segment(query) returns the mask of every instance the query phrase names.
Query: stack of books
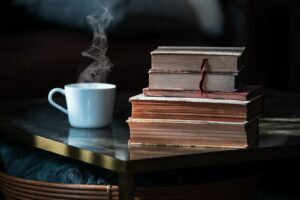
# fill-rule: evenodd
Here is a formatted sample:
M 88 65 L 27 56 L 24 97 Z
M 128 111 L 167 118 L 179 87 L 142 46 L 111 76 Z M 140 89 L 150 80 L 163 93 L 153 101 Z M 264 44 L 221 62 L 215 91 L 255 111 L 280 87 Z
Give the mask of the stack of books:
M 240 72 L 243 68 L 244 48 L 178 47 L 160 47 L 152 52 L 152 65 L 149 71 L 149 87 L 143 89 L 143 93 L 130 98 L 132 105 L 132 115 L 127 121 L 130 128 L 130 144 L 155 145 L 196 146 L 219 147 L 246 147 L 255 143 L 258 136 L 258 118 L 263 114 L 263 91 L 261 86 L 241 86 L 239 79 Z

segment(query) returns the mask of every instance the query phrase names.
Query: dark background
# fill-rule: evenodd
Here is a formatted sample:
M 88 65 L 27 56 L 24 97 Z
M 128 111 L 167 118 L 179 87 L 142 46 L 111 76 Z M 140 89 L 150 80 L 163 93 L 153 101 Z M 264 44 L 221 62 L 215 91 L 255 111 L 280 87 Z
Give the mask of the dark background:
M 300 72 L 298 64 L 298 47 L 300 42 L 299 29 L 299 1 L 268 0 L 262 1 L 248 0 L 224 0 L 220 2 L 223 12 L 223 34 L 216 36 L 211 36 L 200 29 L 188 23 L 183 22 L 177 19 L 157 17 L 150 17 L 146 15 L 127 14 L 117 27 L 108 32 L 109 51 L 108 55 L 115 67 L 110 76 L 109 82 L 116 83 L 120 90 L 134 90 L 138 91 L 147 86 L 147 72 L 150 67 L 150 52 L 160 45 L 225 46 L 247 46 L 246 72 L 243 83 L 260 84 L 267 88 L 296 93 L 300 92 L 300 80 L 297 76 Z M 66 83 L 76 82 L 80 71 L 87 64 L 79 52 L 88 48 L 92 40 L 92 33 L 88 30 L 63 24 L 58 24 L 40 19 L 29 13 L 21 6 L 12 5 L 11 1 L 3 1 L 1 5 L 0 12 L 1 34 L 0 43 L 1 59 L 0 87 L 3 98 L 45 96 L 51 87 L 62 86 Z M 31 90 L 19 89 L 19 83 Z M 157 27 L 158 31 L 152 31 Z
M 114 66 L 107 82 L 116 83 L 119 91 L 132 91 L 141 92 L 143 87 L 147 87 L 148 73 L 150 66 L 150 52 L 160 45 L 225 46 L 247 46 L 246 72 L 243 83 L 265 85 L 267 98 L 266 115 L 275 113 L 280 117 L 281 113 L 287 116 L 283 108 L 288 108 L 293 117 L 300 117 L 300 111 L 298 103 L 295 99 L 299 99 L 300 85 L 299 51 L 300 37 L 300 1 L 292 0 L 288 1 L 282 0 L 224 0 L 220 2 L 224 15 L 224 30 L 222 35 L 214 36 L 208 34 L 188 23 L 178 20 L 158 17 L 154 18 L 144 15 L 128 14 L 115 29 L 108 31 L 109 50 L 108 55 Z M 14 99 L 40 97 L 45 98 L 52 87 L 63 87 L 64 84 L 77 81 L 78 76 L 86 62 L 79 53 L 86 48 L 91 44 L 92 35 L 90 31 L 76 27 L 41 20 L 29 13 L 22 7 L 13 5 L 11 1 L 2 1 L 0 9 L 0 93 L 1 99 Z M 262 185 L 262 191 L 260 199 L 299 199 L 298 191 L 300 166 L 297 159 L 266 162 L 266 177 Z M 158 31 L 149 31 L 155 28 L 158 23 L 162 29 Z M 287 93 L 298 97 L 290 96 L 286 99 Z

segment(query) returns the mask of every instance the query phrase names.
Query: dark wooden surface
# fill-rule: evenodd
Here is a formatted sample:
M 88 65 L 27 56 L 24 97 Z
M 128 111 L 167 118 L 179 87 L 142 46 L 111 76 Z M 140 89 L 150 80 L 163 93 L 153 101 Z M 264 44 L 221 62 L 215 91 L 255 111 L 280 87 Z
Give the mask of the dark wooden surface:
M 9 102 L 2 102 L 0 105 L 0 137 L 9 139 L 48 151 L 112 170 L 120 172 L 133 173 L 151 171 L 163 169 L 171 169 L 202 166 L 228 164 L 295 157 L 300 157 L 300 136 L 295 129 L 295 134 L 288 134 L 277 132 L 272 133 L 271 128 L 267 128 L 270 124 L 270 119 L 261 120 L 261 134 L 257 146 L 245 149 L 204 148 L 172 147 L 153 146 L 143 147 L 128 147 L 129 132 L 128 127 L 125 121 L 130 114 L 130 105 L 127 98 L 133 94 L 118 94 L 114 120 L 110 127 L 99 129 L 77 129 L 69 126 L 66 115 L 58 111 L 49 105 L 46 100 L 33 100 Z M 274 124 L 279 124 L 275 120 Z

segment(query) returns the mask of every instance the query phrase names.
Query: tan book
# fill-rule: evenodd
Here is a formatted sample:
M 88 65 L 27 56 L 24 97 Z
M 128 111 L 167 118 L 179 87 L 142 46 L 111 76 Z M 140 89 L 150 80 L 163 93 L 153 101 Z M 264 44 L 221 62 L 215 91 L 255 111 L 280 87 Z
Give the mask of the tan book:
M 217 147 L 244 148 L 253 145 L 258 136 L 258 119 L 248 122 L 237 123 L 231 122 L 215 122 L 191 120 L 147 119 L 130 118 L 127 120 L 130 130 L 130 145 L 162 145 L 185 146 L 194 146 Z
M 263 96 L 258 96 L 250 101 L 228 100 L 215 99 L 195 98 L 166 97 L 148 97 L 142 94 L 139 94 L 129 99 L 132 105 L 132 118 L 149 119 L 162 119 L 185 120 L 217 121 L 226 122 L 240 122 L 249 121 L 263 114 Z
M 172 46 L 174 47 L 166 46 L 162 46 L 151 52 L 151 68 L 155 70 L 161 70 L 184 71 L 201 71 L 200 67 L 204 59 L 207 59 L 205 70 L 209 72 L 238 72 L 243 66 L 243 60 L 245 49 L 244 47 L 186 47 Z
M 149 74 L 149 89 L 158 90 L 200 90 L 200 82 L 202 78 L 202 74 L 198 72 L 178 71 L 165 71 L 150 69 Z M 232 73 L 206 73 L 204 78 L 202 90 L 207 91 L 232 92 L 236 90 L 240 85 L 238 74 Z
M 258 96 L 263 94 L 263 88 L 262 86 L 254 85 L 246 85 L 239 87 L 237 91 L 228 93 L 229 92 L 208 92 L 210 91 L 201 92 L 198 90 L 174 90 L 154 89 L 144 88 L 142 93 L 146 96 L 161 97 L 173 97 L 194 98 L 205 98 L 231 100 L 241 100 L 243 101 L 250 100 Z

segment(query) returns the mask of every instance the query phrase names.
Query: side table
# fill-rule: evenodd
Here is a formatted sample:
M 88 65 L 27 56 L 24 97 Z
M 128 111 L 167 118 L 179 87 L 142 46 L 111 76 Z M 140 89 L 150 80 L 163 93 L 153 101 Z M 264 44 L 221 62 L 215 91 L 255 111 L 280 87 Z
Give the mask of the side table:
M 300 157 L 300 136 L 294 135 L 275 135 L 269 134 L 265 135 L 261 135 L 257 146 L 244 149 L 212 148 L 162 147 L 128 147 L 129 130 L 125 121 L 129 115 L 128 112 L 129 108 L 124 105 L 116 105 L 116 111 L 114 120 L 111 126 L 103 129 L 78 129 L 70 127 L 67 121 L 67 116 L 51 107 L 46 100 L 25 100 L 27 101 L 4 102 L 0 103 L 0 137 L 21 143 L 74 159 L 117 172 L 119 173 L 119 199 L 124 200 L 132 200 L 134 196 L 134 177 L 136 173 L 164 170 L 209 166 L 215 166 L 229 164 L 233 164 L 285 158 L 296 157 Z

